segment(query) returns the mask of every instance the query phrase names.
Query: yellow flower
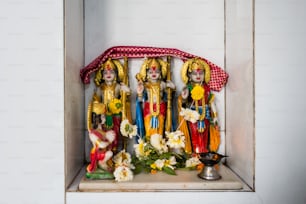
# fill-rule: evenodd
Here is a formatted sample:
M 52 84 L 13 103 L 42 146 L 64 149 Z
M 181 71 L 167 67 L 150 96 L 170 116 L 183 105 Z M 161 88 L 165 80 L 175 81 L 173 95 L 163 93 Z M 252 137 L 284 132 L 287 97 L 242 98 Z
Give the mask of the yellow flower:
M 193 89 L 191 91 L 191 96 L 193 100 L 199 100 L 203 98 L 204 96 L 204 88 L 199 85 L 195 85 Z
M 165 160 L 164 162 L 164 166 L 169 167 L 169 168 L 174 169 L 174 166 L 171 165 L 175 165 L 177 163 L 175 158 L 176 157 L 172 156 L 168 159 L 170 160 Z
M 149 166 L 153 169 L 156 169 L 157 167 L 158 166 L 154 163 L 153 163 Z
M 122 104 L 120 100 L 115 98 L 108 104 L 108 107 L 109 111 L 113 114 L 119 114 L 121 112 L 122 108 Z

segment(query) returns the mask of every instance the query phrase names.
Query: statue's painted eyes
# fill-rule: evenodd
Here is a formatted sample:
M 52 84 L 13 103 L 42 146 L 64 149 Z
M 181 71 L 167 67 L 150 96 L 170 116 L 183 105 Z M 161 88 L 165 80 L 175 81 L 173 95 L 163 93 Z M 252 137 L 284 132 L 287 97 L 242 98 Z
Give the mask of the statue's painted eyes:
M 204 71 L 202 70 L 194 70 L 190 73 L 193 75 L 199 75 L 197 74 L 202 75 L 204 74 Z
M 148 73 L 151 74 L 156 73 L 154 74 L 159 74 L 160 72 L 160 70 L 158 69 L 149 69 Z
M 103 72 L 103 76 L 105 74 L 115 74 L 114 70 L 104 70 Z

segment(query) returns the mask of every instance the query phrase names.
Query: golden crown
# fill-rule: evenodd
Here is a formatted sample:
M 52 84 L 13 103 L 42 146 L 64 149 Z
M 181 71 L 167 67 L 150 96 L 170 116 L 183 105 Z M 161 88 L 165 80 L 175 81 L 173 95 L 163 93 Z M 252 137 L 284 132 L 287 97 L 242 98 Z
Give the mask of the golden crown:
M 147 65 L 147 69 L 153 68 L 154 69 L 160 69 L 160 65 L 158 61 L 154 58 L 150 60 L 149 61 Z
M 103 62 L 102 68 L 104 69 L 111 70 L 109 69 L 114 70 L 116 68 L 115 65 L 110 58 L 104 63 Z

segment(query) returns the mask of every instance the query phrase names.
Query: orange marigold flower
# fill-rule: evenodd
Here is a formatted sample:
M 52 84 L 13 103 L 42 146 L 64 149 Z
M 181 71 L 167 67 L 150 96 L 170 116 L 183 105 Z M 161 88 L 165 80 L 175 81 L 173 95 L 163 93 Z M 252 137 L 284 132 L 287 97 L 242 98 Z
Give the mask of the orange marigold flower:
M 196 168 L 197 168 L 197 171 L 201 172 L 204 167 L 204 165 L 205 164 L 201 163 L 199 164 L 198 164 Z
M 151 169 L 151 174 L 156 174 L 157 172 L 157 170 L 155 169 Z

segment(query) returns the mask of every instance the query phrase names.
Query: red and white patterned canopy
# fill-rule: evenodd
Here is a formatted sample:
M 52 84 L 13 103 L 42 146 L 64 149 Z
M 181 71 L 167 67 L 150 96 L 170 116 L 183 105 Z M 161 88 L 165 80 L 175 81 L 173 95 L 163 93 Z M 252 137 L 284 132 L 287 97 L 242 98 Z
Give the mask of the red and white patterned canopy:
M 159 57 L 170 56 L 179 58 L 185 61 L 192 58 L 199 58 L 203 60 L 210 65 L 211 73 L 211 79 L 208 85 L 212 90 L 216 91 L 220 91 L 226 83 L 229 76 L 223 69 L 204 58 L 185 52 L 172 48 L 147 47 L 143 46 L 116 46 L 108 49 L 80 71 L 80 76 L 84 84 L 90 83 L 90 75 L 98 70 L 100 65 L 105 62 L 108 58 L 119 59 L 125 57 L 132 58 L 155 57 Z

